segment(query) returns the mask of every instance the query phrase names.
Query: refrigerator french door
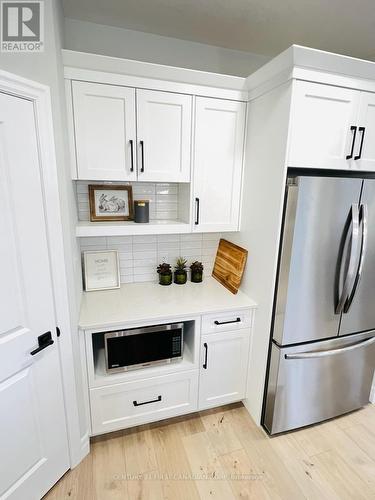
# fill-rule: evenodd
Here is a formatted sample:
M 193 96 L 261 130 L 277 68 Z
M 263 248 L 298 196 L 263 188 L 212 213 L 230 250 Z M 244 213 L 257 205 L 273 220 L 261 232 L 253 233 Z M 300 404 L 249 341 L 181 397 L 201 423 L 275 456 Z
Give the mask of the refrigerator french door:
M 291 175 L 287 179 L 283 225 L 275 299 L 268 372 L 262 422 L 267 431 L 273 434 L 320 422 L 368 404 L 375 366 L 375 180 L 363 177 L 340 177 Z

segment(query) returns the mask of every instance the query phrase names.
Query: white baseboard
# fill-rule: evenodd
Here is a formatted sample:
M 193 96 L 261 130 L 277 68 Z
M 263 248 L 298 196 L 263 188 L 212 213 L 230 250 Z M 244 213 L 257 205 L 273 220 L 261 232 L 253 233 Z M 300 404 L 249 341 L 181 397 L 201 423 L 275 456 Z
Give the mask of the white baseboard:
M 371 391 L 370 394 L 370 402 L 374 404 L 375 404 L 375 375 L 374 373 L 374 378 Z
M 89 434 L 88 432 L 83 436 L 81 437 L 80 444 L 80 451 L 79 456 L 74 459 L 71 463 L 71 469 L 75 468 L 90 452 L 90 443 Z

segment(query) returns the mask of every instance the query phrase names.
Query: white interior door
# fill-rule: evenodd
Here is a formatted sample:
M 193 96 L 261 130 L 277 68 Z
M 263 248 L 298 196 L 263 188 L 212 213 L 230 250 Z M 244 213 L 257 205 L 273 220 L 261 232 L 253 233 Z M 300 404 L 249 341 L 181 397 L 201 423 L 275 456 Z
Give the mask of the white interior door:
M 99 84 L 88 82 L 72 81 L 72 89 L 75 135 L 75 142 L 78 178 L 83 179 L 96 180 L 127 181 L 136 180 L 135 152 L 136 146 L 135 141 L 136 137 L 135 112 L 135 89 L 113 85 Z
M 2 265 L 0 293 L 0 484 L 0 499 L 38 500 L 69 468 L 68 450 L 60 365 L 55 332 L 55 319 L 43 198 L 33 102 L 4 94 L 0 94 L 0 197 L 2 206 L 0 220 L 0 254 Z M 54 343 L 34 355 L 30 353 L 38 346 L 38 336 L 50 331 Z
M 356 168 L 353 158 L 352 149 L 354 132 L 351 128 L 357 126 L 357 120 L 360 91 L 303 81 L 298 81 L 295 85 L 291 118 L 291 133 L 288 166 L 293 167 L 340 169 Z M 272 138 L 270 138 L 270 147 L 272 147 Z M 347 155 L 352 157 L 347 159 Z
M 367 171 L 375 171 L 375 93 L 365 92 L 361 92 L 360 99 L 360 106 L 358 122 L 359 127 L 358 132 L 357 144 L 354 153 L 355 157 L 360 157 L 355 161 L 359 169 Z
M 204 335 L 202 336 L 200 381 L 199 390 L 199 410 L 204 409 L 241 400 L 245 397 L 249 343 L 249 331 L 245 329 L 235 331 Z
M 172 93 L 137 89 L 137 114 L 138 164 L 138 180 L 156 182 L 190 182 L 190 172 L 191 156 L 190 152 L 191 140 L 192 106 L 192 96 Z
M 193 230 L 198 232 L 221 231 L 236 231 L 239 227 L 239 218 L 241 198 L 241 183 L 243 156 L 245 125 L 246 103 L 210 98 L 196 98 L 195 134 L 194 171 L 194 179 L 195 217 Z

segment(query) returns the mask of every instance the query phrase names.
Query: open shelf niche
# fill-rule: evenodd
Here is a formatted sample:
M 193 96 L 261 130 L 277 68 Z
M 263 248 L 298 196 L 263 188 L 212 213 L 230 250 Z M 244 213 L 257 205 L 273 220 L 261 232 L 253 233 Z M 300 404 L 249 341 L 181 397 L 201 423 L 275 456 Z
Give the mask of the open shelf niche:
M 85 181 L 75 181 L 78 218 L 76 230 L 76 237 L 117 236 L 130 235 L 173 234 L 191 233 L 190 214 L 190 183 L 167 183 L 131 182 Z M 145 199 L 150 201 L 150 223 L 139 224 L 132 221 L 116 222 L 90 222 L 88 184 L 125 185 L 132 185 L 133 200 Z
M 158 376 L 171 373 L 185 371 L 194 369 L 198 367 L 199 347 L 199 321 L 193 320 L 184 321 L 184 342 L 183 359 L 170 362 L 171 363 L 160 364 L 122 372 L 110 373 L 106 371 L 105 359 L 104 336 L 106 332 L 90 333 L 86 333 L 86 343 L 88 370 L 88 374 L 91 387 L 97 387 L 147 378 Z M 120 328 L 111 331 L 122 330 Z

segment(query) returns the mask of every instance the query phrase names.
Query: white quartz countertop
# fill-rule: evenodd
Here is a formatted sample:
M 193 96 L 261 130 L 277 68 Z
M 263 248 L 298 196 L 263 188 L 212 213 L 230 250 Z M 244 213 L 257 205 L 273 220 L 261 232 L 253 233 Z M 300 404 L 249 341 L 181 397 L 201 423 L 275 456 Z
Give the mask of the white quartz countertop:
M 235 309 L 255 308 L 257 304 L 240 290 L 235 296 L 212 277 L 206 277 L 202 283 L 194 283 L 188 282 L 184 285 L 176 285 L 164 286 L 154 283 L 143 283 L 123 284 L 120 289 L 88 292 L 83 292 L 79 324 L 81 329 L 93 329 L 115 327 L 129 322 L 151 321 L 163 318 L 175 318 L 192 315 L 219 312 Z

